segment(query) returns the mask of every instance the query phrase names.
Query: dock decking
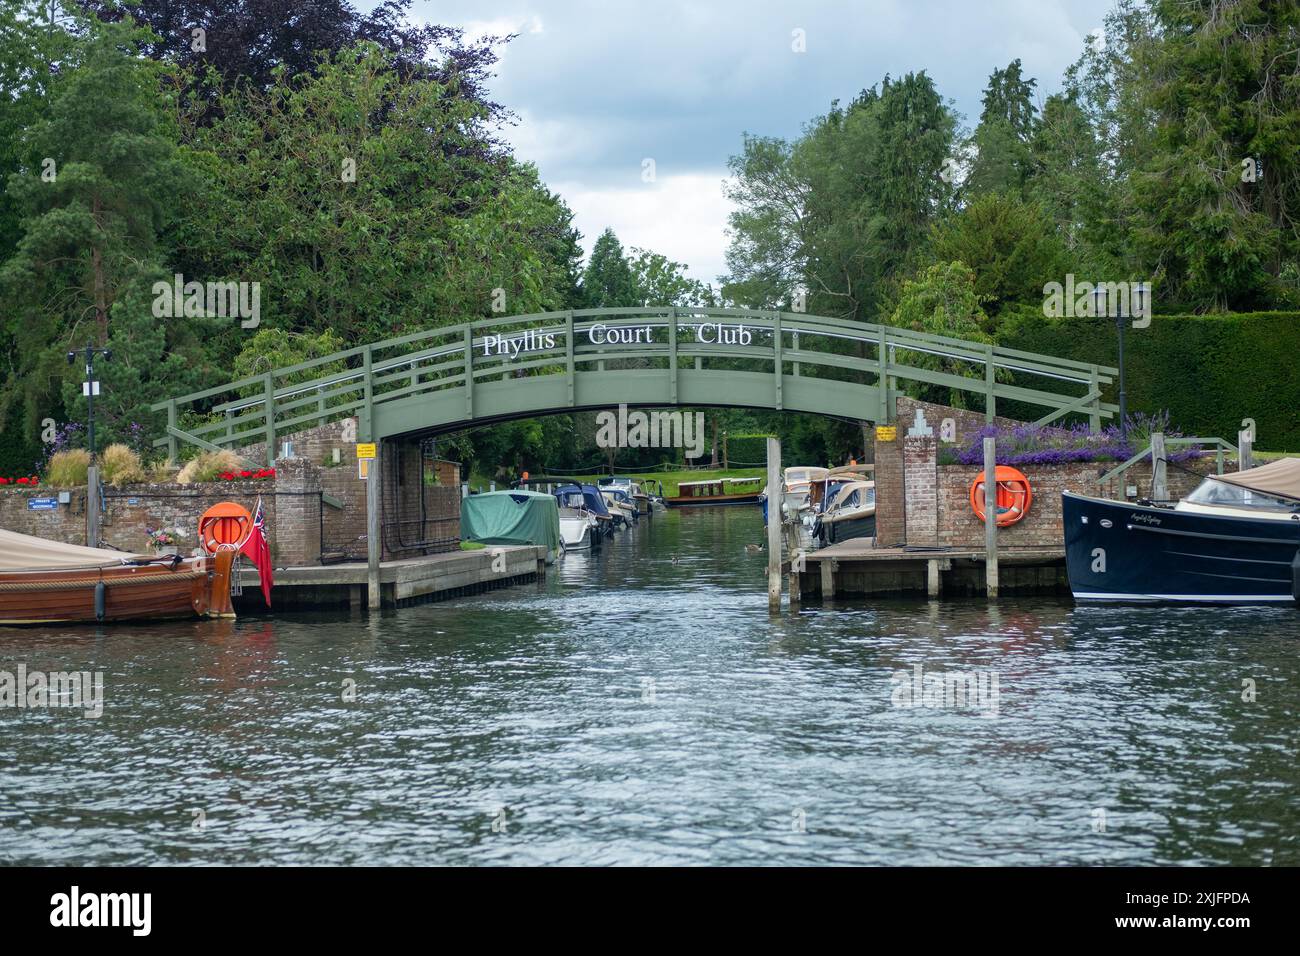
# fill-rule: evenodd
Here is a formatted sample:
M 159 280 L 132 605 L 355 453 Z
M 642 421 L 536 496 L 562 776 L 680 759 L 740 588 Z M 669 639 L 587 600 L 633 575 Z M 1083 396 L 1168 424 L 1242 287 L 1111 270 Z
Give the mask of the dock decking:
M 393 607 L 444 599 L 510 585 L 524 583 L 545 575 L 545 548 L 541 546 L 490 546 L 480 550 L 450 552 L 381 562 L 380 577 L 383 607 Z M 298 609 L 347 606 L 364 608 L 367 604 L 367 564 L 363 561 L 328 565 L 275 568 L 272 598 L 276 609 Z M 244 594 L 233 598 L 237 609 L 255 610 L 264 607 L 257 570 L 245 564 L 240 575 Z
M 925 594 L 930 597 L 984 594 L 984 549 L 927 547 L 875 548 L 873 538 L 857 538 L 803 553 L 803 569 L 795 570 L 789 561 L 783 566 L 789 574 L 791 599 L 796 601 L 809 594 L 832 598 L 840 594 L 881 595 Z M 1045 593 L 1068 592 L 1063 547 L 999 547 L 1000 590 L 1005 593 Z

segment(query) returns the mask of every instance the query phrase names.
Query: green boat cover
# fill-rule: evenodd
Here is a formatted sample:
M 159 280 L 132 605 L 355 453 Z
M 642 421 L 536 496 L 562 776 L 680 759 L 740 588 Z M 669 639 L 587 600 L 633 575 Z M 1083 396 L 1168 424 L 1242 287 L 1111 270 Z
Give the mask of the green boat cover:
M 461 536 L 463 540 L 490 544 L 541 545 L 546 547 L 549 553 L 558 554 L 561 542 L 557 499 L 552 495 L 520 489 L 474 495 L 464 498 L 461 505 Z

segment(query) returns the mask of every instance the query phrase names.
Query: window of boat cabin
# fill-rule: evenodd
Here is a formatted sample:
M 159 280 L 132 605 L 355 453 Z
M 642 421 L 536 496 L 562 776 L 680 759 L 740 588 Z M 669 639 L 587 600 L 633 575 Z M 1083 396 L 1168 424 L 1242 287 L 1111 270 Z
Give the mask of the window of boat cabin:
M 1203 505 L 1232 507 L 1283 512 L 1300 513 L 1300 503 L 1213 479 L 1207 479 L 1185 498 L 1188 502 Z

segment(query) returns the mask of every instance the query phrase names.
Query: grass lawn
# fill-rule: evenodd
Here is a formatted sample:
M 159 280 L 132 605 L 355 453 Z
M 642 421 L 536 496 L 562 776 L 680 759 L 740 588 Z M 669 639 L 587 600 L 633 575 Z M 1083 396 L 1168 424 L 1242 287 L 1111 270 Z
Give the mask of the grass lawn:
M 699 470 L 687 470 L 668 472 L 618 472 L 639 482 L 643 479 L 656 479 L 663 483 L 665 496 L 672 497 L 677 496 L 679 483 L 683 482 L 713 480 L 719 478 L 764 478 L 766 474 L 765 468 L 737 468 L 733 469 Z M 599 479 L 606 475 L 592 475 L 573 480 L 589 484 L 597 484 Z

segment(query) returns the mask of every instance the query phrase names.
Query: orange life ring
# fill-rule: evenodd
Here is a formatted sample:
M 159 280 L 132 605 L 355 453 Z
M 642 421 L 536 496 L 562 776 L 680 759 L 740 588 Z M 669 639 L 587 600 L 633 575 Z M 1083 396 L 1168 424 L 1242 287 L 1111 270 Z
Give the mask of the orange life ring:
M 995 474 L 997 515 L 996 522 L 997 527 L 1006 527 L 1021 521 L 1029 510 L 1033 498 L 1031 484 L 1025 475 L 1017 469 L 1006 466 L 997 466 Z M 969 497 L 972 510 L 981 522 L 985 521 L 985 497 L 984 476 L 981 472 L 971 483 Z
M 237 550 L 251 532 L 252 517 L 248 510 L 233 502 L 221 502 L 206 510 L 200 518 L 198 528 L 201 545 L 207 554 L 213 554 L 222 550 Z

